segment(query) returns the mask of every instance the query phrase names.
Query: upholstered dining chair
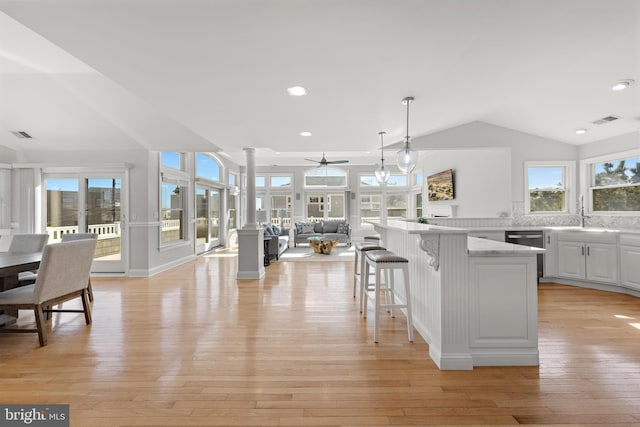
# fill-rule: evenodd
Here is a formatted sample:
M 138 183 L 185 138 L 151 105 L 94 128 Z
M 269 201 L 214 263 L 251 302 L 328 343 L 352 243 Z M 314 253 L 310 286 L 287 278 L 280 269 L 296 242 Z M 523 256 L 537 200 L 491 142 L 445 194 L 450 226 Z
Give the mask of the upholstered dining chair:
M 42 252 L 47 243 L 49 238 L 49 234 L 15 234 L 12 238 L 8 251 L 10 253 L 31 253 Z M 22 286 L 34 283 L 37 275 L 35 270 L 31 272 L 23 272 L 19 274 L 18 279 L 19 285 Z
M 92 239 L 59 243 L 45 246 L 38 274 L 34 284 L 16 288 L 0 293 L 0 309 L 16 309 L 20 310 L 31 309 L 35 312 L 36 329 L 5 327 L 0 329 L 0 333 L 13 333 L 38 332 L 40 346 L 47 345 L 46 325 L 45 312 L 83 312 L 86 324 L 92 323 L 88 294 L 87 285 L 96 245 L 96 240 Z M 83 310 L 47 308 L 58 304 L 79 297 L 81 298 Z
M 61 240 L 63 242 L 88 239 L 93 239 L 97 241 L 99 235 L 95 233 L 67 233 L 62 235 Z M 94 298 L 91 281 L 89 277 L 87 289 L 88 288 L 89 301 L 93 302 Z
M 42 251 L 47 243 L 49 238 L 49 234 L 15 234 L 12 238 L 8 251 L 10 253 L 33 253 Z

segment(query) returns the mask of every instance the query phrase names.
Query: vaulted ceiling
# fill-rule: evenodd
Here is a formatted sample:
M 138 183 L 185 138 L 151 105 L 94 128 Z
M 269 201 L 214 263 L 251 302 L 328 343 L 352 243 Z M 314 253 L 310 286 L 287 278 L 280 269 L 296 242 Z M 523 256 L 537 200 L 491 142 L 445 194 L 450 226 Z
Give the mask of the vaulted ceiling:
M 640 126 L 640 0 L 321 0 L 56 0 L 0 0 L 0 144 L 15 150 L 86 150 L 142 148 L 153 150 L 219 151 L 243 164 L 242 147 L 258 147 L 258 164 L 309 164 L 304 157 L 350 158 L 355 163 L 374 163 L 379 155 L 378 131 L 387 130 L 387 145 L 401 140 L 406 131 L 403 98 L 412 95 L 410 135 L 427 135 L 473 121 L 481 121 L 571 144 L 582 144 L 637 131 Z M 635 79 L 637 83 L 622 92 L 611 91 L 611 84 L 622 79 Z M 308 95 L 291 98 L 285 89 L 295 85 L 307 87 Z M 591 122 L 613 114 L 621 119 L 599 126 Z M 34 137 L 30 140 L 15 138 L 11 131 L 26 131 Z M 585 135 L 575 135 L 578 128 L 589 129 Z M 308 138 L 299 135 L 303 130 L 314 134 Z

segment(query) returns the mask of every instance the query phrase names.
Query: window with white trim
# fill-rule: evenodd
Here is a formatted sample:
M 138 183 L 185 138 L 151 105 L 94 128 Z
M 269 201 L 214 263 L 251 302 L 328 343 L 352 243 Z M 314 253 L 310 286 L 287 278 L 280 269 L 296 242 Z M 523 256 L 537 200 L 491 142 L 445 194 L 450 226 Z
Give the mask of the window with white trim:
M 184 207 L 186 206 L 185 199 L 188 187 L 185 183 L 163 176 L 161 184 L 161 215 L 160 219 L 161 225 L 161 245 L 165 245 L 181 241 L 186 240 L 185 229 L 186 215 Z
M 210 155 L 203 153 L 196 153 L 196 177 L 206 179 L 210 181 L 221 182 L 221 171 L 222 167 L 219 161 Z
M 347 171 L 338 168 L 325 166 L 325 167 L 316 168 L 306 171 L 304 177 L 304 187 L 346 187 L 348 183 L 347 180 Z
M 593 212 L 636 212 L 640 211 L 640 156 L 630 157 L 591 164 L 591 199 Z
M 184 153 L 170 152 L 160 152 L 159 205 L 159 239 L 161 248 L 177 244 L 188 240 L 187 224 L 188 212 L 187 214 L 189 182 L 190 178 L 187 172 L 187 160 Z
M 185 169 L 184 163 L 184 157 L 182 153 L 178 152 L 161 152 L 161 166 L 171 168 L 177 170 L 181 170 L 181 171 Z
M 570 188 L 572 188 L 574 167 L 572 162 L 525 162 L 525 213 L 566 213 L 571 212 L 569 200 Z

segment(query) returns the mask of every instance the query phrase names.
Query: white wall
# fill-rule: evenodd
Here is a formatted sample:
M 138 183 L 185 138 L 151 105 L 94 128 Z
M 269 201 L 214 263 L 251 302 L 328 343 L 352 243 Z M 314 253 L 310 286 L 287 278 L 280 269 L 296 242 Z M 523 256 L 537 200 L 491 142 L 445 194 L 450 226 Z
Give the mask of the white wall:
M 440 150 L 499 147 L 511 149 L 510 167 L 511 197 L 513 202 L 522 202 L 524 198 L 524 161 L 553 160 L 565 160 L 578 161 L 578 150 L 576 146 L 481 122 L 472 122 L 427 136 L 414 138 L 412 147 L 419 150 Z M 478 179 L 483 179 L 479 175 Z M 465 201 L 460 199 L 461 203 Z
M 499 212 L 511 213 L 511 149 L 500 147 L 496 148 L 453 150 L 434 150 L 421 152 L 419 162 L 423 167 L 425 181 L 427 176 L 448 169 L 454 169 L 454 181 L 455 199 L 450 201 L 429 202 L 425 199 L 425 210 L 430 205 L 439 206 L 448 204 L 457 206 L 456 217 L 494 217 L 499 216 Z
M 578 147 L 579 159 L 585 159 L 628 151 L 640 149 L 640 131 L 595 142 L 588 144 L 582 145 Z

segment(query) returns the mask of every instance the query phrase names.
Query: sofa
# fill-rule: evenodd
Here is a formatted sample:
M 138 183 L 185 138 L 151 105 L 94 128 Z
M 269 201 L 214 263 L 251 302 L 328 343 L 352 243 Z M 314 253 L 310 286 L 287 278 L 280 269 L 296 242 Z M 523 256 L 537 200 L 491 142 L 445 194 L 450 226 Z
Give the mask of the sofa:
M 272 237 L 267 246 L 269 258 L 279 260 L 279 258 L 286 250 L 289 246 L 289 229 L 279 227 L 268 224 L 264 226 L 264 237 Z
M 294 236 L 294 247 L 299 243 L 309 243 L 307 239 L 310 237 L 320 237 L 325 239 L 338 241 L 338 243 L 343 243 L 349 246 L 351 245 L 351 229 L 347 221 L 334 220 L 336 221 L 329 221 L 303 222 L 295 223 Z

